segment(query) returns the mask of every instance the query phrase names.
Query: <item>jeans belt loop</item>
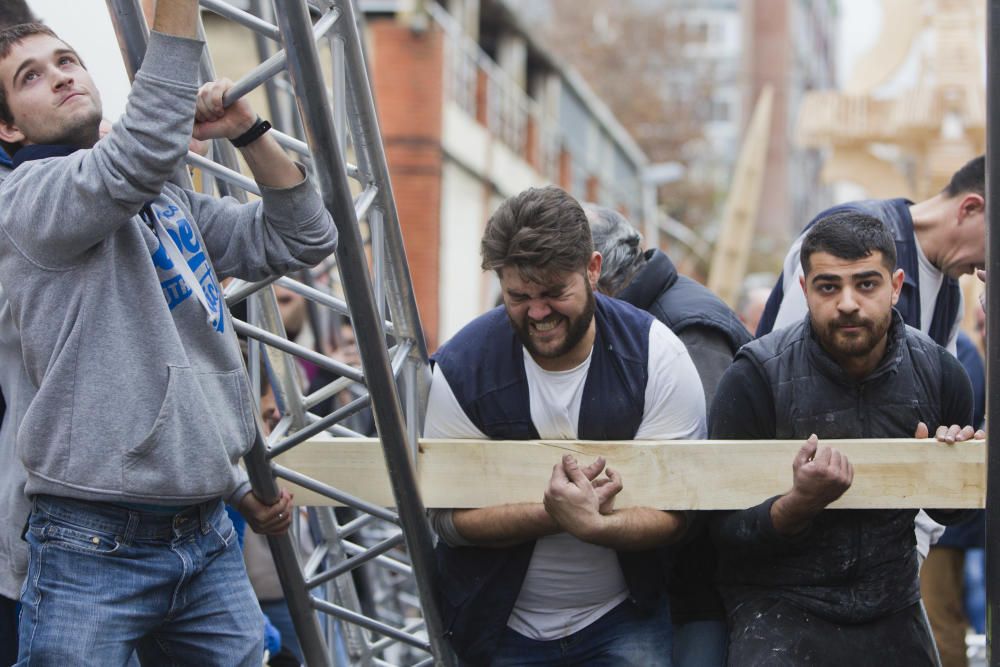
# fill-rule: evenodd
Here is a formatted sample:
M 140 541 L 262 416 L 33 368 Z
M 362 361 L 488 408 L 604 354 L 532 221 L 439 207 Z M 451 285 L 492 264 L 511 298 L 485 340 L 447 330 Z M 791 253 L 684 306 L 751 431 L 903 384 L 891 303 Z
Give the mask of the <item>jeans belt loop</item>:
M 203 535 L 208 533 L 210 529 L 210 523 L 213 505 L 211 501 L 206 501 L 198 505 L 198 515 L 200 531 Z
M 140 523 L 140 517 L 139 513 L 129 510 L 124 534 L 121 538 L 123 545 L 129 545 L 133 542 Z

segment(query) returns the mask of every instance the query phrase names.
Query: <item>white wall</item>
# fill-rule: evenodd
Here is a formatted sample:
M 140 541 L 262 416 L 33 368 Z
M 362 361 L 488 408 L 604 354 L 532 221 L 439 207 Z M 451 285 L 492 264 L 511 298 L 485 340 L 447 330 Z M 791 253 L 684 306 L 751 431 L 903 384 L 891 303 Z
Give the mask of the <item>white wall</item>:
M 485 275 L 480 268 L 479 250 L 482 233 L 488 218 L 502 200 L 532 186 L 546 185 L 545 179 L 521 158 L 498 140 L 493 139 L 485 129 L 453 102 L 445 102 L 442 144 L 445 156 L 442 172 L 441 236 L 439 290 L 439 341 L 445 341 L 473 318 L 493 307 L 497 292 L 492 275 Z
M 105 2 L 100 0 L 29 0 L 28 4 L 37 17 L 51 28 L 80 54 L 96 82 L 102 97 L 105 118 L 116 120 L 124 110 L 126 98 L 130 87 L 125 68 Z
M 482 182 L 466 170 L 449 160 L 445 160 L 442 171 L 441 231 L 439 299 L 439 342 L 445 341 L 472 319 L 486 310 L 489 304 L 484 304 L 484 290 L 485 280 L 480 266 L 479 245 L 488 214 Z

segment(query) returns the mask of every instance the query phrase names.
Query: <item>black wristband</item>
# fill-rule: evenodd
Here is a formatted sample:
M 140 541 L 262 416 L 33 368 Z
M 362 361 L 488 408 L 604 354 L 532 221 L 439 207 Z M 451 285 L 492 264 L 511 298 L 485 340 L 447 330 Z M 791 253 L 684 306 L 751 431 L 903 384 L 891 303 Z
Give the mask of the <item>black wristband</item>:
M 256 121 L 251 128 L 236 138 L 230 140 L 233 146 L 240 148 L 244 147 L 255 141 L 265 134 L 272 126 L 270 122 L 262 119 L 258 116 Z

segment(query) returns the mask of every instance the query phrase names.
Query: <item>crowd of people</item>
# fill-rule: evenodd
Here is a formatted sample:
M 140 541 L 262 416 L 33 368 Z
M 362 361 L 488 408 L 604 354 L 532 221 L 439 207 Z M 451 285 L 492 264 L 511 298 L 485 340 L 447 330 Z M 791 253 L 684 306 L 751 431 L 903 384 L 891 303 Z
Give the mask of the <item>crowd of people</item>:
M 982 545 L 982 513 L 944 509 L 828 510 L 854 482 L 852 461 L 826 441 L 844 438 L 934 438 L 945 444 L 983 438 L 983 358 L 959 329 L 962 301 L 957 278 L 985 265 L 984 159 L 964 165 L 939 194 L 919 203 L 901 199 L 852 202 L 819 213 L 793 244 L 767 302 L 748 291 L 743 318 L 643 239 L 619 212 L 575 199 L 559 187 L 531 188 L 503 202 L 488 222 L 481 244 L 482 268 L 497 275 L 503 303 L 469 323 L 434 353 L 424 435 L 435 438 L 608 440 L 793 439 L 804 443 L 791 462 L 788 491 L 738 511 L 698 512 L 623 506 L 615 500 L 629 484 L 611 462 L 561 457 L 537 503 L 430 511 L 428 518 L 438 536 L 439 598 L 448 640 L 464 665 L 616 665 L 698 667 L 777 665 L 960 665 L 965 654 L 960 582 L 966 548 Z M 5 407 L 0 435 L 0 490 L 0 662 L 7 664 L 259 665 L 272 633 L 283 638 L 285 665 L 303 661 L 261 536 L 284 534 L 295 520 L 308 543 L 309 521 L 284 490 L 273 503 L 258 499 L 238 463 L 256 438 L 251 392 L 220 284 L 231 276 L 254 281 L 314 266 L 335 249 L 337 233 L 317 191 L 245 100 L 223 107 L 228 80 L 198 84 L 197 0 L 156 3 L 149 45 L 122 119 L 102 132 L 101 98 L 79 54 L 33 17 L 1 15 L 0 104 L 0 381 Z M 171 181 L 192 140 L 226 139 L 239 149 L 263 197 L 246 205 L 185 190 Z M 285 328 L 293 339 L 305 330 L 304 301 L 292 292 L 278 292 Z M 342 361 L 357 366 L 352 329 L 346 320 L 331 328 Z M 276 423 L 278 408 L 265 381 L 262 411 L 266 429 Z M 354 431 L 372 433 L 371 414 L 355 414 Z M 304 384 L 328 382 L 315 367 L 302 369 Z M 334 395 L 324 412 L 353 399 Z

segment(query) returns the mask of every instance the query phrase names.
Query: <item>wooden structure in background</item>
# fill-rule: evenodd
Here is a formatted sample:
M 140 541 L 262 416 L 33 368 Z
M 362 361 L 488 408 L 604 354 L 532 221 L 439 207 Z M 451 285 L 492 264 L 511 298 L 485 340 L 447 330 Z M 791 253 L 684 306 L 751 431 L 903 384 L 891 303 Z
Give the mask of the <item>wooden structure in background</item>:
M 985 151 L 985 94 L 982 56 L 984 4 L 967 0 L 932 0 L 923 3 L 910 0 L 883 0 L 882 31 L 871 50 L 860 58 L 843 91 L 817 91 L 806 95 L 800 108 L 797 133 L 801 146 L 829 149 L 830 155 L 823 172 L 823 182 L 849 181 L 863 186 L 868 196 L 881 198 L 906 196 L 917 201 L 935 194 L 966 161 Z M 884 91 L 884 85 L 915 59 L 917 69 L 914 86 L 895 93 Z
M 773 88 L 769 85 L 763 88 L 757 102 L 735 167 L 733 184 L 727 199 L 718 236 L 716 241 L 706 286 L 730 306 L 735 306 L 745 274 L 751 250 L 764 176 L 769 141 L 773 99 Z

